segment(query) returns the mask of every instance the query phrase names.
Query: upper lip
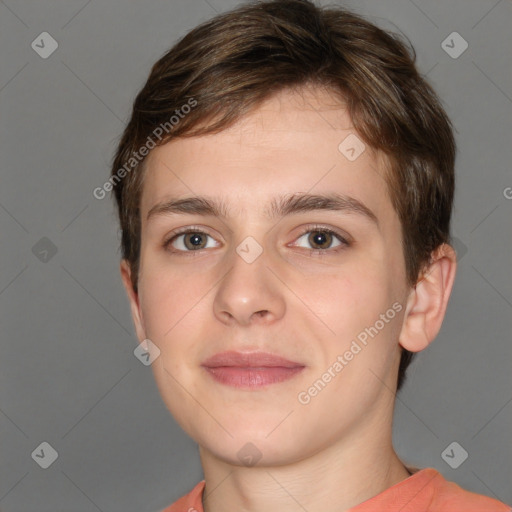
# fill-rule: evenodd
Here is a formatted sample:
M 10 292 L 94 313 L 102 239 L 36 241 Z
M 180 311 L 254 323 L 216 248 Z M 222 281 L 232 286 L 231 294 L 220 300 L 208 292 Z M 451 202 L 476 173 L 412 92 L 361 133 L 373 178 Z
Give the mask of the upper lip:
M 281 367 L 292 368 L 305 366 L 302 364 L 268 352 L 250 352 L 226 351 L 214 355 L 203 362 L 201 366 L 210 367 L 219 367 L 223 366 L 230 367 Z

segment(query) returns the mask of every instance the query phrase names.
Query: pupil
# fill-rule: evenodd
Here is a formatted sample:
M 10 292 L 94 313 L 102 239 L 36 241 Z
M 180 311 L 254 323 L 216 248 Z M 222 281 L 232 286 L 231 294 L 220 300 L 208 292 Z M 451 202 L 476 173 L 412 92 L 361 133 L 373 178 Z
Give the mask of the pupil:
M 189 239 L 193 246 L 197 247 L 198 246 L 201 244 L 201 235 L 197 233 L 196 234 L 192 234 Z
M 329 234 L 321 232 L 317 232 L 316 235 L 313 236 L 313 242 L 314 244 L 322 246 L 323 245 L 326 243 L 326 236 Z

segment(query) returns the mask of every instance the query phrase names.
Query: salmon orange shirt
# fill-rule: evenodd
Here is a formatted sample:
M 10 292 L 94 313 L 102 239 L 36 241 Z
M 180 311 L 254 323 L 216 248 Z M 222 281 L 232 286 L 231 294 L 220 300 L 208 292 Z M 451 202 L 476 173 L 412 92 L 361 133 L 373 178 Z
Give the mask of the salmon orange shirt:
M 427 468 L 418 471 L 411 476 L 389 488 L 376 496 L 352 508 L 348 512 L 512 512 L 512 507 L 492 498 L 464 490 L 456 484 L 448 481 L 436 470 L 432 468 Z M 202 504 L 202 497 L 205 484 L 205 480 L 201 480 L 190 492 L 161 512 L 204 512 Z

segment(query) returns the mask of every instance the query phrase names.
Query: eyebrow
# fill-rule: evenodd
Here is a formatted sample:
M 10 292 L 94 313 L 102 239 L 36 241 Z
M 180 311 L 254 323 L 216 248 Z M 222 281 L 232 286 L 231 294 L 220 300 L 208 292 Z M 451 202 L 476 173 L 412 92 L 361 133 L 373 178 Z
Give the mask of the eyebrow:
M 377 217 L 369 208 L 360 201 L 352 197 L 335 193 L 322 195 L 314 194 L 295 193 L 290 195 L 280 196 L 272 199 L 263 214 L 271 220 L 293 214 L 316 211 L 341 211 L 359 215 L 374 223 L 378 226 L 379 224 Z M 223 201 L 204 196 L 193 196 L 193 197 L 169 199 L 156 204 L 148 211 L 147 220 L 157 216 L 179 214 L 190 214 L 219 217 L 225 219 L 230 216 L 228 209 Z

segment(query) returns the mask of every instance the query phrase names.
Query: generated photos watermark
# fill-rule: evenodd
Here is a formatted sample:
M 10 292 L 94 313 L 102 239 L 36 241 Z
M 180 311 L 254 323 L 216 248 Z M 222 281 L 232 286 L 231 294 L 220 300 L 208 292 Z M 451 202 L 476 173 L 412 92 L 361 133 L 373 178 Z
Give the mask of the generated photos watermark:
M 334 378 L 348 365 L 350 361 L 366 347 L 370 338 L 373 339 L 403 308 L 399 302 L 395 302 L 385 313 L 381 314 L 372 326 L 366 328 L 357 335 L 356 339 L 352 340 L 350 347 L 342 355 L 338 355 L 336 359 L 318 379 L 306 390 L 300 391 L 297 396 L 299 403 L 303 405 L 309 404 L 313 398 L 319 394 L 327 385 Z
M 171 116 L 168 121 L 162 123 L 155 128 L 152 133 L 155 139 L 150 135 L 147 137 L 145 143 L 140 146 L 140 148 L 132 153 L 130 158 L 100 187 L 96 187 L 93 191 L 93 195 L 96 199 L 101 200 L 107 196 L 107 193 L 112 191 L 115 186 L 141 162 L 148 155 L 150 150 L 154 149 L 164 136 L 169 134 L 172 130 L 198 103 L 194 98 L 190 98 L 184 105 L 174 111 L 174 115 Z

